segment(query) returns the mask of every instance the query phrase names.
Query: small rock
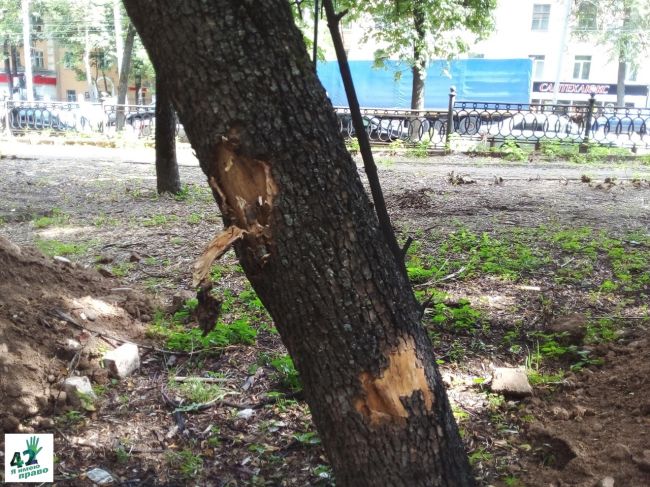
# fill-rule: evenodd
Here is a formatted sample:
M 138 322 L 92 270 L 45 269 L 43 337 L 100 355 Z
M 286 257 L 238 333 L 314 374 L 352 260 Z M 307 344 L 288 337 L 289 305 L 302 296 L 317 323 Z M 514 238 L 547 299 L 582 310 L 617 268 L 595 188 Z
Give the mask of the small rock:
M 54 256 L 54 260 L 60 263 L 69 267 L 73 267 L 73 262 L 68 259 L 64 257 L 60 256 Z
M 598 486 L 599 487 L 614 487 L 615 485 L 615 481 L 613 477 L 607 476 L 609 477 L 605 477 L 599 481 Z
M 139 353 L 137 345 L 130 343 L 125 343 L 116 349 L 108 352 L 104 355 L 103 362 L 105 367 L 112 376 L 122 379 L 128 376 L 140 367 Z
M 552 414 L 557 418 L 561 420 L 566 420 L 570 419 L 570 412 L 565 409 L 561 407 L 557 406 L 556 406 L 552 408 Z
M 109 373 L 107 369 L 101 368 L 97 368 L 92 371 L 91 375 L 94 383 L 101 385 L 105 385 L 110 382 L 109 377 Z
M 144 323 L 147 323 L 151 321 L 151 316 L 147 314 L 142 314 L 140 318 L 140 321 Z
M 615 460 L 623 460 L 627 459 L 631 457 L 631 453 L 630 449 L 625 444 L 617 443 L 611 447 L 610 453 L 610 457 Z
M 581 418 L 585 415 L 587 411 L 586 407 L 580 405 L 576 405 L 573 410 L 572 413 L 572 417 L 575 418 Z
M 38 426 L 43 429 L 49 429 L 53 428 L 55 424 L 52 418 L 42 418 L 39 422 Z
M 136 252 L 131 252 L 129 259 L 130 262 L 138 262 L 143 258 Z
M 92 365 L 89 359 L 85 357 L 81 357 L 77 365 L 78 370 L 83 371 L 84 371 L 88 370 L 92 368 Z
M 94 311 L 90 309 L 86 309 L 85 308 L 84 313 L 86 316 L 87 320 L 91 321 L 95 321 L 97 318 L 97 313 Z
M 93 482 L 98 485 L 108 485 L 114 482 L 113 476 L 108 472 L 102 469 L 98 468 L 94 468 L 86 473 L 87 478 Z
M 50 384 L 55 382 L 56 381 L 56 377 L 53 375 L 51 374 L 47 376 L 47 380 Z
M 96 396 L 93 390 L 89 379 L 85 376 L 74 376 L 66 379 L 63 384 L 63 387 L 69 401 L 73 406 L 77 407 L 81 406 L 85 409 L 90 409 L 95 399 L 96 401 Z
M 67 400 L 67 396 L 66 392 L 62 391 L 53 391 L 51 395 L 52 399 L 56 406 L 57 407 L 62 407 L 66 404 Z
M 528 380 L 525 369 L 521 368 L 496 368 L 494 372 L 491 387 L 492 392 L 501 393 L 507 396 L 518 398 L 529 396 L 532 394 L 532 388 Z
M 247 420 L 251 418 L 254 414 L 254 410 L 249 408 L 241 410 L 237 413 L 237 418 L 242 418 Z
M 7 415 L 9 416 L 4 417 L 0 423 L 2 427 L 2 430 L 6 433 L 13 433 L 17 431 L 21 422 L 16 417 L 12 415 Z

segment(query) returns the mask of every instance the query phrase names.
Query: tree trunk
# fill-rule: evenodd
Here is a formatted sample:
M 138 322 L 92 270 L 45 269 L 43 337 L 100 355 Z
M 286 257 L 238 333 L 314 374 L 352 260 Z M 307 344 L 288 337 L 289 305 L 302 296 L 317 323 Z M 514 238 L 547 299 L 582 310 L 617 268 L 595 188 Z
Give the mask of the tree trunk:
M 423 6 L 417 0 L 413 6 L 413 18 L 415 31 L 417 36 L 414 42 L 414 55 L 412 71 L 413 79 L 412 88 L 411 109 L 420 110 L 424 110 L 424 96 L 426 72 L 426 50 L 425 46 L 426 40 L 426 35 L 424 23 L 424 17 Z
M 161 76 L 156 75 L 156 92 L 155 125 L 156 168 L 157 186 L 158 193 L 168 192 L 174 194 L 178 193 L 181 189 L 180 179 L 176 155 L 175 136 L 176 123 L 174 113 L 166 86 Z
M 463 487 L 474 483 L 427 335 L 419 322 L 419 306 L 383 236 L 354 164 L 339 133 L 336 115 L 317 78 L 286 0 L 245 1 L 223 0 L 125 0 L 126 7 L 151 57 L 157 73 L 167 84 L 174 104 L 222 212 L 227 231 L 213 241 L 209 249 L 221 254 L 232 241 L 243 269 L 273 319 L 301 375 L 306 398 L 340 486 Z M 213 260 L 207 255 L 203 267 Z
M 85 27 L 84 42 L 84 46 L 83 59 L 87 84 L 88 88 L 90 101 L 96 102 L 98 97 L 94 82 L 92 77 L 90 59 L 90 46 L 88 26 Z
M 116 130 L 120 131 L 123 129 L 125 121 L 124 106 L 127 100 L 128 83 L 131 67 L 132 54 L 136 31 L 132 23 L 129 23 L 127 30 L 126 40 L 125 41 L 119 80 L 118 85 L 118 91 L 117 102 L 118 106 L 116 112 Z
M 618 63 L 617 82 L 616 94 L 617 96 L 616 107 L 625 107 L 625 89 L 626 67 L 626 63 L 624 59 L 624 54 L 622 53 Z
M 11 67 L 11 58 L 8 39 L 5 39 L 3 48 L 5 73 L 7 77 L 8 96 L 10 100 L 13 93 L 14 86 L 13 85 L 13 77 Z

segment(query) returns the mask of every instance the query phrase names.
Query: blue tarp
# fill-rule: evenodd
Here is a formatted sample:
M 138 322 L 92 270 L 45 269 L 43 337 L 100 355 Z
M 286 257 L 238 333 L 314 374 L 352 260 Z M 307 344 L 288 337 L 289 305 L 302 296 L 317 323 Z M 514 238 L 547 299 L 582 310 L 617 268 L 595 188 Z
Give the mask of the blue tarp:
M 425 84 L 425 109 L 446 109 L 448 105 L 448 96 L 450 87 L 455 86 L 457 93 L 456 101 L 496 102 L 503 103 L 529 103 L 532 83 L 532 61 L 528 59 L 466 59 L 450 61 L 433 61 L 428 68 Z M 361 107 L 392 108 L 409 108 L 412 84 L 412 74 L 409 65 L 396 61 L 387 61 L 384 68 L 373 68 L 373 61 L 349 61 L 350 67 Z M 330 61 L 318 63 L 318 75 L 334 106 L 348 106 L 337 62 Z

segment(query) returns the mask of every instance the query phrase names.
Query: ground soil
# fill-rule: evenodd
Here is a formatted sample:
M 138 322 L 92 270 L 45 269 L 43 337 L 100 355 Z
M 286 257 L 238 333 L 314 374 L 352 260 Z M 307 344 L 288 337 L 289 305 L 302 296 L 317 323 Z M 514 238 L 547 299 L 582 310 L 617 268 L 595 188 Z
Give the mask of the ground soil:
M 0 168 L 0 306 L 0 432 L 54 432 L 57 456 L 56 485 L 92 485 L 84 474 L 95 466 L 111 471 L 119 485 L 331 485 L 325 454 L 313 437 L 308 408 L 298 395 L 287 393 L 285 402 L 270 401 L 269 390 L 278 390 L 277 379 L 269 367 L 252 367 L 262 355 L 283 352 L 277 335 L 261 330 L 255 346 L 235 345 L 210 355 L 167 353 L 143 334 L 157 307 L 172 307 L 191 287 L 191 264 L 221 225 L 218 211 L 190 150 L 180 147 L 181 180 L 187 185 L 183 199 L 156 195 L 153 152 L 143 148 L 118 149 L 9 142 L 2 145 Z M 595 486 L 610 475 L 618 486 L 650 486 L 650 399 L 647 393 L 650 370 L 650 333 L 647 320 L 637 318 L 648 310 L 641 305 L 629 308 L 629 326 L 612 341 L 591 347 L 604 364 L 568 374 L 558 383 L 536 387 L 532 398 L 495 402 L 477 378 L 489 378 L 493 366 L 521 365 L 522 357 L 509 354 L 488 340 L 461 362 L 447 361 L 441 368 L 452 402 L 466 413 L 461 425 L 469 452 L 476 452 L 473 463 L 480 485 Z M 566 227 L 587 225 L 617 235 L 650 231 L 650 167 L 634 163 L 588 166 L 554 162 L 506 163 L 498 160 L 460 155 L 414 160 L 379 155 L 378 162 L 389 209 L 400 237 L 449 229 L 460 224 L 477 232 L 555 224 Z M 542 274 L 530 289 L 503 282 L 444 282 L 448 295 L 485 296 L 493 304 L 491 320 L 496 331 L 516 318 L 539 328 L 566 314 L 610 309 L 587 292 L 555 286 Z M 201 411 L 174 412 L 174 393 L 167 388 L 169 376 L 199 371 L 220 371 L 230 396 Z M 100 364 L 101 353 L 126 340 L 159 349 L 141 348 L 142 369 L 125 381 L 111 381 Z M 60 381 L 74 373 L 88 375 L 103 391 L 96 409 L 77 417 L 60 393 Z M 45 257 L 31 246 L 43 239 L 83 242 L 89 250 L 64 260 Z M 33 223 L 41 216 L 53 215 L 54 207 L 68 218 L 63 225 L 39 228 Z M 245 286 L 240 274 L 226 273 L 219 287 L 237 293 Z M 454 346 L 443 333 L 437 356 L 448 359 Z M 79 353 L 67 351 L 66 340 L 75 339 L 83 345 Z M 201 457 L 197 467 L 181 455 L 187 450 Z M 537 294 L 541 291 L 554 309 L 541 309 Z M 224 264 L 235 266 L 234 256 L 227 255 Z M 522 303 L 515 316 L 510 316 L 513 305 Z M 218 442 L 209 440 L 217 430 Z

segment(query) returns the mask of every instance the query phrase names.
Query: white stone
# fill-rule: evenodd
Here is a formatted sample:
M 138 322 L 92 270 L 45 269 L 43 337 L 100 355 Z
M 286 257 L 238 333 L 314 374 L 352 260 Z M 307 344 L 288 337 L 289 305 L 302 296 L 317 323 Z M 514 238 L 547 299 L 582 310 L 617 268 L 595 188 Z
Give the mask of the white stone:
M 237 418 L 250 419 L 254 414 L 254 410 L 249 408 L 241 410 L 237 414 Z
M 615 485 L 615 479 L 609 476 L 602 479 L 601 479 L 599 483 L 599 487 L 614 487 Z
M 532 388 L 528 380 L 525 369 L 521 368 L 495 368 L 492 381 L 491 388 L 493 392 L 501 393 L 506 396 L 517 397 L 521 398 L 532 395 Z
M 92 402 L 97 398 L 93 390 L 89 379 L 85 376 L 74 376 L 66 379 L 63 384 L 63 388 L 70 403 L 74 406 L 81 406 L 87 409 L 92 406 Z M 87 401 L 91 401 L 90 405 Z
M 58 262 L 68 266 L 72 266 L 72 262 L 68 259 L 64 257 L 60 256 L 54 256 L 54 260 Z
M 107 352 L 104 356 L 103 361 L 104 365 L 111 375 L 120 379 L 127 377 L 140 367 L 139 351 L 137 345 L 130 343 L 125 343 L 114 350 Z
M 114 482 L 113 476 L 108 472 L 102 469 L 98 468 L 94 468 L 86 473 L 87 478 L 93 482 L 98 485 L 108 485 Z

